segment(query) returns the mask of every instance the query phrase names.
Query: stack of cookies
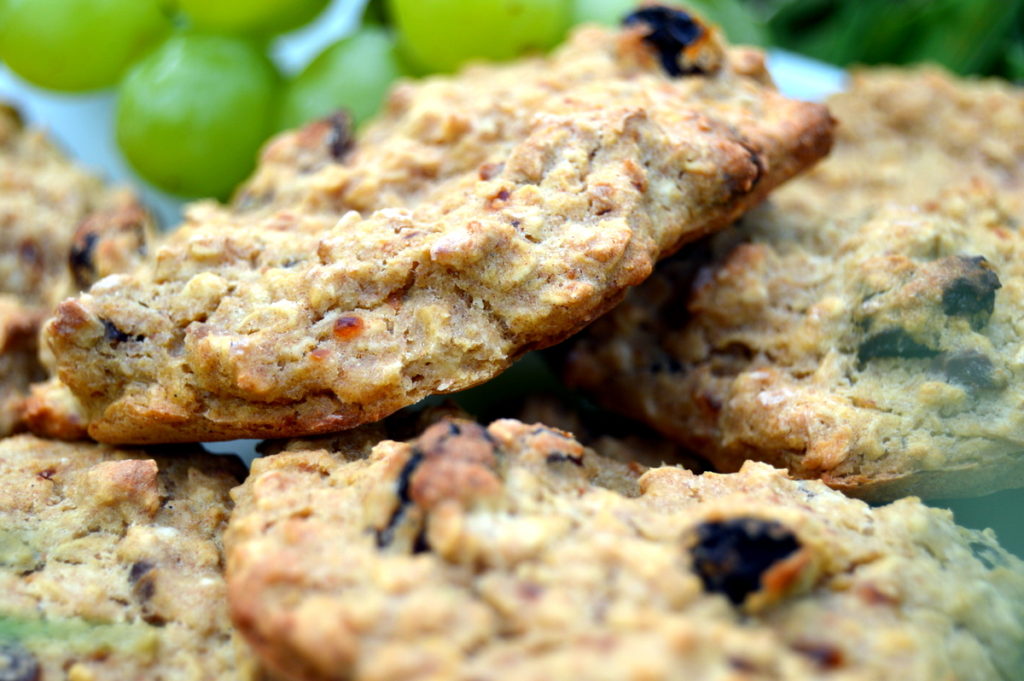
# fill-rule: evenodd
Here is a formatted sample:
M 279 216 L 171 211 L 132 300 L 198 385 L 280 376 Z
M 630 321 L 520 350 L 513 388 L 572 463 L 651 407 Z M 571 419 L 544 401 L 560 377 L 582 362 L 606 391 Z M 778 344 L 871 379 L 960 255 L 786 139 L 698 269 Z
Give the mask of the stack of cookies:
M 1024 562 L 1002 549 L 991 532 L 969 531 L 910 495 L 971 495 L 1024 484 L 1018 329 L 1024 308 L 1020 220 L 1024 219 L 1024 94 L 1003 84 L 958 82 L 936 70 L 866 72 L 827 108 L 779 96 L 757 51 L 725 46 L 717 30 L 680 9 L 647 5 L 614 31 L 585 26 L 552 55 L 398 85 L 379 119 L 355 137 L 341 114 L 278 137 L 265 147 L 259 168 L 228 205 L 195 203 L 182 226 L 147 248 L 142 217 L 130 250 L 123 212 L 67 219 L 116 235 L 109 267 L 92 264 L 101 235 L 54 242 L 58 258 L 90 274 L 45 300 L 44 357 L 30 376 L 11 376 L 9 430 L 33 429 L 0 442 L 0 680 L 187 679 L 373 680 L 638 679 L 885 681 L 1008 681 L 1024 678 Z M 565 380 L 618 417 L 532 395 L 522 405 L 493 407 L 481 423 L 455 406 L 416 408 L 421 400 L 492 380 L 529 351 L 547 348 Z M 186 442 L 269 438 L 251 470 Z M 36 357 L 29 325 L 16 352 Z M 29 305 L 23 292 L 11 289 L 12 305 Z M 50 368 L 56 377 L 26 393 Z M 105 444 L 55 441 L 87 436 Z

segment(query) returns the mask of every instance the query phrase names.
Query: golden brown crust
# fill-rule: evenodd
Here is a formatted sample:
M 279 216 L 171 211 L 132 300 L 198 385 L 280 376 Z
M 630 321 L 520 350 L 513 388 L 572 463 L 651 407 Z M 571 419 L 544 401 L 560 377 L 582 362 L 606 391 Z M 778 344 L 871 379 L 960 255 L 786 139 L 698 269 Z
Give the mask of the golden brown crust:
M 90 413 L 90 435 L 104 441 L 143 442 L 300 435 L 327 432 L 376 420 L 429 394 L 457 391 L 493 377 L 526 351 L 558 342 L 616 304 L 627 288 L 645 279 L 657 258 L 737 217 L 781 182 L 826 152 L 833 122 L 823 106 L 787 101 L 769 87 L 761 60 L 750 51 L 727 52 L 711 31 L 691 58 L 707 72 L 680 78 L 667 78 L 639 28 L 617 32 L 584 29 L 552 57 L 507 65 L 473 67 L 458 76 L 398 85 L 382 117 L 350 148 L 344 121 L 326 120 L 268 143 L 260 167 L 229 209 L 200 203 L 148 264 L 130 276 L 110 278 L 60 309 L 47 334 L 59 358 L 61 377 Z
M 29 385 L 29 393 L 19 406 L 19 419 L 29 431 L 41 437 L 70 441 L 87 439 L 87 424 L 80 405 L 72 393 L 56 377 L 46 381 Z

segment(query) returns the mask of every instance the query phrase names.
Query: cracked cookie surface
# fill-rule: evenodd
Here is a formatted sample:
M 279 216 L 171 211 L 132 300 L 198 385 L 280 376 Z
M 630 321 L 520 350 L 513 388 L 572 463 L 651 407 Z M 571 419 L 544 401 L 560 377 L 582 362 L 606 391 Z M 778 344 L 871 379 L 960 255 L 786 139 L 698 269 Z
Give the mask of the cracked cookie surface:
M 183 454 L 152 456 L 144 450 L 119 450 L 100 445 L 56 442 L 21 434 L 0 441 L 0 677 L 20 681 L 66 678 L 76 681 L 127 679 L 174 681 L 220 681 L 258 678 L 256 662 L 231 625 L 227 611 L 221 539 L 230 507 L 229 491 L 245 472 L 237 459 Z
M 227 536 L 229 596 L 235 621 L 264 661 L 286 678 L 299 679 L 663 679 L 717 678 L 906 681 L 1015 679 L 1024 665 L 1024 563 L 999 548 L 992 534 L 959 529 L 948 512 L 929 509 L 913 498 L 875 509 L 813 481 L 796 481 L 762 463 L 747 463 L 739 474 L 696 474 L 674 466 L 648 469 L 604 459 L 556 429 L 501 419 L 485 428 L 469 421 L 441 421 L 410 442 L 356 443 L 350 450 L 293 451 L 255 461 L 252 476 L 232 494 L 237 502 Z
M 708 26 L 676 58 L 688 74 L 670 77 L 641 23 L 617 32 L 585 28 L 549 58 L 467 69 L 461 75 L 398 85 L 379 120 L 354 140 L 341 117 L 327 119 L 271 141 L 253 178 L 240 190 L 233 206 L 196 205 L 147 265 L 129 275 L 108 279 L 62 307 L 47 333 L 60 362 L 60 375 L 87 407 L 91 436 L 104 441 L 127 442 L 273 437 L 330 432 L 378 419 L 429 394 L 457 391 L 491 378 L 528 350 L 558 342 L 606 310 L 649 274 L 654 261 L 690 240 L 725 225 L 774 187 L 823 155 L 830 144 L 832 121 L 823 106 L 784 100 L 769 83 L 759 52 L 724 48 Z
M 736 470 L 746 458 L 768 461 L 801 477 L 818 477 L 850 493 L 880 499 L 903 495 L 968 496 L 1024 484 L 1024 428 L 1019 316 L 1024 306 L 1024 239 L 1020 231 L 1024 212 L 1024 144 L 1008 131 L 1024 125 L 1024 92 L 1002 83 L 959 81 L 933 70 L 881 71 L 857 74 L 852 89 L 829 102 L 841 124 L 833 157 L 773 195 L 770 205 L 748 214 L 736 229 L 666 263 L 622 305 L 580 337 L 568 354 L 568 379 L 710 459 L 721 470 Z

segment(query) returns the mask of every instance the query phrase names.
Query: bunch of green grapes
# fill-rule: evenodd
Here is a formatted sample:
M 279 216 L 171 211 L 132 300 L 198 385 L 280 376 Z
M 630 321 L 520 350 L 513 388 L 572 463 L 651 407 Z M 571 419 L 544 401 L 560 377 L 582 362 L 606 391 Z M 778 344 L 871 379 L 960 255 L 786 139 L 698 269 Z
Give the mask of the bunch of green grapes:
M 322 10 L 329 0 L 0 0 L 0 60 L 32 85 L 71 93 L 117 86 L 116 135 L 125 156 L 141 175 L 163 189 L 183 195 L 224 197 L 251 171 L 259 146 L 276 128 L 283 80 L 265 54 L 266 38 L 307 22 Z

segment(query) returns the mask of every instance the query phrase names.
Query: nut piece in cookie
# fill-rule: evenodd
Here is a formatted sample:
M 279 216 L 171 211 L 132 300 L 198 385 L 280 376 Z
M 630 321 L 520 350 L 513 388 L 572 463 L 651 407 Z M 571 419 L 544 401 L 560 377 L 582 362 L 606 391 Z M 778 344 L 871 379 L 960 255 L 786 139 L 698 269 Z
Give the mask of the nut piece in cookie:
M 259 678 L 257 663 L 232 628 L 227 611 L 221 539 L 230 508 L 229 492 L 245 471 L 236 459 L 178 452 L 154 457 L 142 450 L 119 450 L 92 444 L 55 442 L 21 434 L 0 442 L 0 679 L 24 681 L 55 679 L 201 679 L 227 681 Z
M 505 680 L 551 678 L 679 680 L 740 677 L 754 681 L 786 679 L 1010 679 L 1024 661 L 1024 563 L 999 548 L 992 535 L 957 528 L 948 512 L 929 509 L 913 498 L 875 509 L 813 481 L 796 481 L 764 464 L 747 463 L 738 474 L 697 474 L 673 466 L 641 470 L 599 456 L 562 432 L 542 425 L 500 419 L 485 428 L 467 421 L 441 421 L 410 442 L 382 441 L 369 451 L 360 444 L 349 451 L 295 450 L 256 460 L 251 477 L 232 493 L 237 503 L 226 538 L 232 618 L 266 664 L 283 678 L 308 681 L 420 679 Z M 985 618 L 964 617 L 964 602 Z
M 680 11 L 646 8 L 620 31 L 584 27 L 549 57 L 470 67 L 460 74 L 398 84 L 379 119 L 353 139 L 344 120 L 334 116 L 268 142 L 258 168 L 231 206 L 196 204 L 183 224 L 132 274 L 101 280 L 86 294 L 62 304 L 46 333 L 58 359 L 60 379 L 78 396 L 89 418 L 89 435 L 106 442 L 148 442 L 301 436 L 332 432 L 376 421 L 429 395 L 454 392 L 493 378 L 525 352 L 558 343 L 615 305 L 629 288 L 645 279 L 658 259 L 734 220 L 777 186 L 821 158 L 830 147 L 833 122 L 824 106 L 787 100 L 772 88 L 759 52 L 726 48 L 713 28 Z M 692 26 L 695 39 L 674 43 L 680 22 Z

